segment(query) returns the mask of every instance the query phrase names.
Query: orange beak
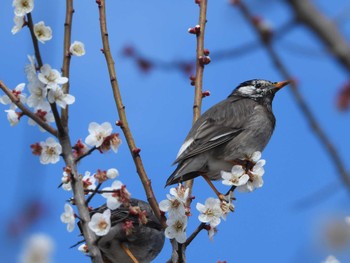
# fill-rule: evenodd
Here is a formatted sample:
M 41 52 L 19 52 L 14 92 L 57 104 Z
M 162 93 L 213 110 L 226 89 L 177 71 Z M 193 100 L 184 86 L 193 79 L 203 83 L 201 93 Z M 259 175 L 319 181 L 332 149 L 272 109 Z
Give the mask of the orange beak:
M 290 80 L 286 80 L 286 81 L 277 82 L 273 84 L 276 88 L 280 89 L 289 84 L 290 83 L 292 82 Z

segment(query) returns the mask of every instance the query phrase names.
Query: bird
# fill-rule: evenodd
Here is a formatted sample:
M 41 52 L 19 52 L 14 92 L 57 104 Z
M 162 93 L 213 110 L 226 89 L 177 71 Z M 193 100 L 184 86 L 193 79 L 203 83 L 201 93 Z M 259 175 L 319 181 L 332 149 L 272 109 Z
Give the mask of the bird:
M 246 159 L 247 160 L 257 151 L 262 152 L 272 136 L 275 126 L 276 120 L 272 110 L 272 102 L 277 91 L 290 83 L 291 81 L 272 82 L 267 80 L 259 79 L 253 79 L 241 83 L 236 87 L 226 99 L 213 106 L 203 113 L 193 125 L 179 151 L 176 159 L 172 165 L 177 164 L 175 171 L 170 175 L 166 182 L 166 186 L 189 180 L 201 175 L 212 187 L 211 180 L 221 180 L 221 171 L 230 171 L 232 167 L 238 161 Z
M 97 245 L 101 251 L 105 262 L 112 263 L 133 263 L 137 262 L 142 263 L 149 263 L 159 254 L 163 247 L 165 239 L 164 232 L 162 226 L 148 203 L 134 198 L 130 198 L 130 202 L 127 207 L 124 203 L 118 208 L 111 211 L 111 230 L 104 236 L 100 237 L 97 241 Z M 141 213 L 146 216 L 146 222 L 141 223 L 139 219 L 140 216 L 131 212 L 130 208 L 138 208 L 139 206 Z M 106 204 L 92 211 L 91 216 L 95 213 L 103 213 L 107 208 Z M 130 221 L 132 224 L 131 232 L 127 233 L 125 226 L 130 225 Z

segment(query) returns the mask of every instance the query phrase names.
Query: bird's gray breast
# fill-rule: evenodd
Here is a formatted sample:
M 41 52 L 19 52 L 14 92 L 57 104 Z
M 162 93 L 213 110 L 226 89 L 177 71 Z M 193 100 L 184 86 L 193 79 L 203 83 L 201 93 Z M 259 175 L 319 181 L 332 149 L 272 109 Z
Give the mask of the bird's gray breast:
M 275 124 L 275 118 L 273 114 L 269 109 L 262 105 L 259 104 L 254 106 L 252 113 L 247 118 L 244 123 L 243 127 L 243 131 L 226 144 L 216 150 L 217 152 L 217 157 L 226 161 L 230 161 L 240 158 L 238 159 L 246 158 L 250 156 L 256 151 L 262 152 L 265 147 L 269 141 L 273 132 Z

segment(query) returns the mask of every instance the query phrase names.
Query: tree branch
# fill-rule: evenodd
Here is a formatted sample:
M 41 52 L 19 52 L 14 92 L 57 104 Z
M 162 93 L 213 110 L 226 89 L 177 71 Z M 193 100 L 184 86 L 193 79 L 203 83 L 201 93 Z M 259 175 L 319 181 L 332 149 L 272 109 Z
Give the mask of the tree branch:
M 63 58 L 62 72 L 62 76 L 67 77 L 69 80 L 70 74 L 70 67 L 71 55 L 69 51 L 71 40 L 72 21 L 74 11 L 73 6 L 73 0 L 66 0 L 66 16 L 64 25 L 64 29 Z M 68 113 L 69 105 L 67 105 L 65 109 L 61 109 L 61 116 L 62 126 L 65 128 L 69 127 L 68 126 Z M 71 91 L 69 90 L 70 86 L 70 82 L 68 81 L 67 83 L 63 84 L 62 89 L 65 94 L 67 94 Z
M 115 69 L 114 65 L 114 61 L 111 54 L 109 43 L 107 27 L 106 16 L 106 5 L 105 0 L 95 1 L 98 3 L 101 35 L 103 46 L 103 53 L 104 53 L 107 65 L 112 88 L 114 98 L 117 108 L 118 113 L 120 120 L 120 126 L 123 132 L 125 137 L 133 159 L 140 179 L 143 185 L 148 201 L 154 212 L 164 227 L 166 226 L 165 221 L 165 217 L 161 213 L 159 209 L 158 204 L 151 186 L 151 181 L 148 177 L 144 168 L 143 163 L 139 154 L 140 150 L 136 147 L 135 142 L 128 124 L 127 118 L 118 83 Z
M 345 185 L 348 191 L 350 192 L 350 176 L 348 173 L 338 152 L 333 144 L 321 127 L 321 125 L 317 122 L 316 118 L 313 114 L 302 95 L 299 91 L 296 82 L 291 82 L 291 88 L 292 94 L 297 104 L 314 132 L 316 136 L 320 141 L 322 145 L 331 159 L 339 174 L 341 179 Z M 275 66 L 280 72 L 283 77 L 287 79 L 292 79 L 292 76 L 284 65 L 282 61 L 277 53 L 273 47 L 271 42 L 267 39 L 264 33 L 259 28 L 254 21 L 253 17 L 248 8 L 242 1 L 238 1 L 237 5 L 244 16 L 250 23 L 256 31 L 260 38 L 261 42 L 265 48 L 269 55 Z
M 82 229 L 85 240 L 87 245 L 89 249 L 89 253 L 94 263 L 103 263 L 101 252 L 96 245 L 97 238 L 94 232 L 89 229 L 88 224 L 90 220 L 90 213 L 86 204 L 84 191 L 82 181 L 78 172 L 72 150 L 71 141 L 68 132 L 68 126 L 66 130 L 62 124 L 57 108 L 55 103 L 51 103 L 50 105 L 53 112 L 58 132 L 57 136 L 62 148 L 62 155 L 67 168 L 68 166 L 71 170 L 72 178 L 71 182 L 75 204 L 77 207 L 82 224 Z M 28 25 L 31 35 L 33 44 L 35 51 L 35 55 L 38 62 L 38 66 L 41 67 L 43 64 L 39 48 L 38 42 L 35 36 L 34 31 L 32 18 L 30 13 L 27 14 L 28 20 Z
M 349 44 L 346 40 L 338 30 L 334 22 L 330 20 L 326 17 L 313 5 L 311 1 L 307 0 L 288 0 L 287 2 L 292 7 L 297 19 L 314 32 L 321 42 L 323 42 L 332 54 L 336 57 L 338 61 L 346 70 L 348 73 L 350 70 L 350 48 Z
M 33 120 L 40 126 L 44 129 L 51 134 L 56 137 L 58 136 L 58 134 L 57 130 L 45 122 L 36 115 L 31 111 L 22 103 L 18 100 L 9 88 L 5 85 L 3 81 L 0 80 L 0 87 L 3 91 L 18 108 L 27 116 Z

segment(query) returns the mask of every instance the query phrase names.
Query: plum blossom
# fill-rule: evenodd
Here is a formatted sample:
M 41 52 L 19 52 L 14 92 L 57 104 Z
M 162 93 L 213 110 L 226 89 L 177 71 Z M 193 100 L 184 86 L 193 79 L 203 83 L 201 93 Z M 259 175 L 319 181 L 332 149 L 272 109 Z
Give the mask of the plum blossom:
M 66 77 L 62 77 L 58 70 L 54 69 L 52 69 L 50 65 L 46 64 L 45 64 L 40 68 L 40 72 L 38 75 L 38 79 L 44 84 L 48 86 L 48 88 L 56 87 L 58 85 L 64 84 L 68 82 L 68 78 Z
M 51 87 L 48 93 L 48 101 L 51 103 L 55 103 L 64 109 L 68 105 L 70 105 L 74 103 L 75 101 L 75 97 L 69 94 L 67 94 L 63 93 L 63 90 L 58 86 L 53 86 L 55 87 Z
M 215 227 L 209 226 L 208 235 L 209 239 L 212 240 L 214 236 L 217 232 L 217 228 Z
M 48 124 L 52 122 L 54 122 L 54 117 L 52 113 L 52 112 L 43 111 L 40 109 L 38 109 L 35 114 L 37 116 L 44 122 Z M 29 118 L 28 120 L 28 124 L 32 126 L 38 125 L 37 124 L 33 119 Z M 43 132 L 46 132 L 45 128 L 44 130 L 39 124 L 39 130 Z
M 167 224 L 167 228 L 165 230 L 165 236 L 170 239 L 175 239 L 179 243 L 184 243 L 186 240 L 186 230 L 185 232 L 187 225 L 187 216 L 183 215 L 184 216 L 174 217 L 176 218 L 171 217 L 167 219 L 166 224 Z
M 16 110 L 8 109 L 10 110 L 5 110 L 6 113 L 7 111 L 7 118 L 10 123 L 11 126 L 14 126 L 18 124 L 19 122 L 19 121 L 21 114 L 15 111 Z
M 68 232 L 72 232 L 74 230 L 75 226 L 75 218 L 74 211 L 71 205 L 70 205 L 66 203 L 64 206 L 64 208 L 65 212 L 62 213 L 60 217 L 62 223 L 66 223 L 67 225 L 67 230 Z
M 179 216 L 182 216 L 186 214 L 186 203 L 189 193 L 189 188 L 184 187 L 180 183 L 177 188 L 171 188 L 170 190 L 170 194 L 167 194 L 167 199 L 163 200 L 159 203 L 159 207 L 161 211 L 166 212 L 168 212 L 169 218 L 175 218 Z
M 12 94 L 22 103 L 24 104 L 26 101 L 26 94 L 22 93 L 23 90 L 25 86 L 25 83 L 20 83 L 12 90 Z M 0 103 L 4 104 L 5 105 L 10 104 L 10 109 L 16 109 L 17 107 L 10 99 L 7 95 L 4 95 L 0 97 Z
M 204 223 L 209 223 L 210 227 L 215 227 L 220 224 L 221 220 L 220 217 L 222 217 L 223 213 L 223 212 L 221 208 L 221 200 L 210 197 L 205 201 L 205 205 L 201 204 L 202 203 L 197 203 L 196 208 L 201 214 L 198 217 L 199 221 L 200 221 Z
M 119 172 L 118 170 L 114 168 L 111 168 L 107 170 L 106 176 L 110 179 L 115 179 L 118 175 L 119 177 Z
M 100 147 L 107 136 L 111 135 L 112 131 L 112 127 L 110 123 L 109 122 L 105 122 L 100 125 L 98 123 L 94 122 L 93 122 L 89 124 L 88 130 L 90 134 L 86 137 L 85 142 L 87 145 L 91 146 Z
M 14 0 L 12 4 L 12 5 L 14 8 L 14 12 L 16 16 L 22 16 L 22 17 L 28 13 L 32 12 L 32 11 L 34 7 L 34 0 Z
M 44 84 L 37 79 L 35 79 L 28 83 L 28 89 L 30 93 L 30 95 L 27 99 L 27 106 L 32 107 L 37 110 L 40 109 L 44 111 L 49 111 L 51 108 L 49 103 L 46 98 L 47 94 L 47 89 Z
M 44 44 L 46 43 L 44 42 L 52 39 L 52 31 L 50 27 L 49 26 L 45 26 L 45 24 L 42 20 L 34 25 L 34 33 L 38 41 L 39 41 Z
M 114 210 L 120 207 L 120 205 L 126 202 L 129 202 L 130 197 L 130 193 L 126 189 L 125 185 L 123 185 L 121 181 L 116 180 L 112 183 L 111 187 L 106 187 L 101 190 L 104 191 L 114 191 L 112 192 L 106 192 L 102 194 L 102 197 L 107 198 L 106 203 L 108 208 L 112 210 Z
M 340 263 L 340 262 L 335 256 L 331 255 L 330 255 L 323 261 L 321 262 L 324 263 Z
M 104 138 L 102 145 L 99 148 L 100 152 L 106 152 L 110 150 L 111 148 L 116 154 L 118 151 L 118 149 L 121 143 L 121 140 L 118 133 L 114 133 Z
M 249 174 L 250 179 L 248 181 L 245 185 L 238 186 L 237 189 L 240 192 L 251 192 L 257 188 L 259 188 L 263 186 L 263 182 L 262 175 L 263 177 L 265 171 L 264 170 L 263 166 L 265 165 L 266 161 L 262 159 L 258 160 L 260 161 L 257 161 L 253 168 L 248 172 Z
M 223 180 L 222 182 L 224 185 L 233 186 L 231 185 L 238 186 L 246 184 L 249 179 L 249 175 L 245 173 L 245 171 L 241 165 L 236 165 L 232 167 L 231 172 L 221 171 L 221 176 Z
M 179 183 L 177 188 L 171 188 L 169 192 L 170 192 L 171 196 L 172 195 L 180 201 L 185 204 L 186 203 L 189 196 L 189 191 L 190 189 L 184 185 L 183 185 Z
M 14 21 L 14 25 L 11 31 L 12 34 L 15 34 L 19 32 L 23 27 L 25 20 L 24 22 L 24 17 L 22 16 L 15 16 L 13 20 Z
M 70 53 L 73 55 L 77 56 L 81 56 L 85 55 L 85 47 L 83 43 L 79 41 L 74 41 L 71 45 L 69 49 Z
M 78 251 L 79 251 L 85 254 L 86 255 L 88 255 L 89 251 L 87 246 L 84 242 L 84 244 L 82 244 L 78 247 Z
M 104 214 L 99 213 L 95 213 L 92 217 L 90 222 L 88 224 L 89 228 L 97 235 L 99 236 L 103 236 L 107 234 L 109 231 L 111 227 L 111 222 L 110 218 L 111 214 L 111 210 L 107 209 L 102 213 Z
M 34 80 L 37 80 L 37 76 L 36 73 L 37 73 L 35 61 L 35 57 L 29 55 L 27 56 L 30 63 L 25 65 L 25 71 L 27 78 L 28 81 L 31 82 Z
M 185 205 L 178 199 L 174 196 L 168 194 L 166 195 L 168 199 L 162 200 L 159 204 L 159 209 L 164 212 L 168 212 L 169 216 L 169 218 L 171 217 L 175 217 L 185 215 L 186 209 L 185 210 Z
M 82 178 L 83 184 L 83 188 L 86 190 L 95 190 L 96 186 L 96 178 L 93 176 L 90 175 L 92 174 L 88 171 L 86 171 L 84 177 Z
M 52 254 L 54 250 L 54 242 L 52 238 L 45 234 L 37 233 L 32 235 L 26 240 L 24 248 L 20 255 L 18 263 L 51 263 L 52 261 Z
M 56 142 L 54 138 L 50 137 L 48 138 L 47 138 L 45 142 L 40 142 L 41 151 L 40 158 L 40 162 L 43 164 L 47 164 L 51 163 L 53 164 L 58 162 L 59 160 L 60 155 L 62 152 L 62 148 L 60 144 Z
M 63 175 L 61 179 L 62 184 L 62 188 L 66 191 L 71 191 L 72 189 L 71 180 L 70 182 L 70 177 L 66 171 L 65 172 L 64 170 Z

